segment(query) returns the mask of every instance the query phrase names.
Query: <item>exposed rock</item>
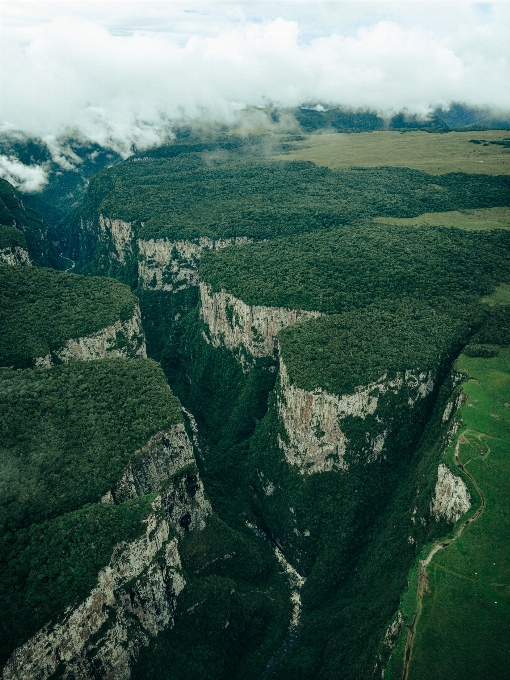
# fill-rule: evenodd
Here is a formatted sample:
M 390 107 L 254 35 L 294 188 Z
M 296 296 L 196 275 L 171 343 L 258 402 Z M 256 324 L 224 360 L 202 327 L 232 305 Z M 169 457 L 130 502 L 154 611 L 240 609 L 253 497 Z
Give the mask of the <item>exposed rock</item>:
M 62 678 L 122 680 L 129 678 L 131 665 L 141 647 L 148 644 L 151 637 L 173 622 L 176 599 L 185 584 L 180 569 L 180 560 L 177 548 L 177 539 L 169 540 L 169 525 L 158 509 L 162 505 L 159 497 L 153 504 L 155 512 L 146 519 L 146 530 L 143 536 L 129 544 L 121 543 L 116 546 L 109 565 L 99 572 L 97 585 L 86 600 L 74 610 L 66 612 L 61 620 L 54 624 L 48 624 L 12 654 L 3 671 L 3 680 L 42 680 L 49 677 L 58 670 Z
M 0 263 L 10 265 L 21 265 L 30 266 L 32 263 L 29 256 L 28 252 L 24 249 L 18 246 L 17 246 L 0 249 Z
M 389 393 L 399 395 L 402 389 L 406 389 L 408 407 L 412 408 L 433 390 L 434 377 L 431 371 L 418 373 L 411 371 L 397 374 L 390 380 L 386 373 L 377 381 L 358 388 L 351 394 L 339 395 L 331 394 L 319 388 L 309 392 L 291 383 L 284 361 L 280 356 L 280 385 L 277 395 L 277 408 L 280 419 L 285 429 L 285 440 L 279 436 L 279 443 L 289 463 L 298 467 L 302 474 L 328 471 L 334 469 L 344 469 L 348 466 L 344 458 L 350 443 L 341 428 L 342 421 L 350 415 L 362 419 L 376 413 L 380 396 Z M 366 432 L 369 452 L 368 461 L 372 461 L 381 456 L 389 433 L 390 424 L 385 424 L 384 429 L 376 433 Z
M 294 310 L 279 307 L 249 306 L 239 299 L 224 291 L 215 293 L 207 283 L 200 282 L 201 304 L 201 313 L 204 321 L 209 327 L 210 340 L 215 347 L 224 346 L 231 350 L 239 348 L 243 348 L 253 357 L 273 356 L 277 350 L 277 333 L 285 327 L 302 321 L 319 317 L 322 313 L 314 311 Z
M 35 366 L 48 367 L 56 363 L 80 360 L 87 361 L 108 358 L 127 358 L 131 357 L 146 358 L 146 346 L 144 333 L 142 327 L 140 309 L 138 303 L 134 309 L 133 316 L 125 321 L 119 320 L 114 324 L 82 338 L 72 339 L 67 340 L 61 349 L 56 350 L 43 357 L 35 358 Z
M 193 240 L 186 240 L 173 241 L 166 239 L 160 239 L 138 240 L 139 261 L 138 268 L 139 284 L 141 288 L 152 290 L 178 291 L 191 286 L 197 286 L 199 281 L 198 270 L 199 260 L 204 250 L 218 250 L 231 245 L 243 245 L 253 240 L 246 237 L 219 239 L 214 240 L 206 237 Z
M 111 257 L 119 261 L 120 263 L 125 264 L 128 257 L 133 255 L 133 241 L 134 235 L 131 223 L 123 221 L 119 219 L 111 219 L 100 214 L 99 217 L 99 227 L 103 237 L 107 236 L 110 240 L 114 250 L 110 252 Z
M 162 505 L 169 520 L 173 522 L 180 534 L 190 530 L 202 530 L 205 526 L 206 517 L 211 514 L 211 505 L 204 495 L 203 485 L 198 475 L 191 443 L 187 435 L 183 424 L 179 423 L 153 436 L 145 446 L 134 454 L 123 475 L 115 487 L 100 500 L 117 503 L 150 493 L 160 492 Z
M 445 464 L 441 463 L 438 469 L 438 478 L 435 489 L 435 494 L 430 507 L 431 515 L 438 521 L 442 518 L 446 519 L 449 523 L 455 524 L 461 516 L 467 512 L 471 506 L 471 500 L 469 492 L 466 485 L 462 479 L 449 470 Z
M 396 617 L 389 626 L 385 634 L 384 641 L 384 645 L 391 651 L 395 646 L 397 639 L 404 624 L 404 619 L 402 615 L 401 611 L 398 611 Z

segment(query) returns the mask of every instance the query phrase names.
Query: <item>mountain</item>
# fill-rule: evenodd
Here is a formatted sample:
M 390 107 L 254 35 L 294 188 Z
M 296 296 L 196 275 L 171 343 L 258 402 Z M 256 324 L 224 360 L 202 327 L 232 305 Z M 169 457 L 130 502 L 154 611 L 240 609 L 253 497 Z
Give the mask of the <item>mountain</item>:
M 4 433 L 1 477 L 3 637 L 3 678 L 225 678 L 505 678 L 509 662 L 506 488 L 508 481 L 508 402 L 510 323 L 510 186 L 506 130 L 487 131 L 481 141 L 470 133 L 381 131 L 373 121 L 372 131 L 353 135 L 365 159 L 377 158 L 382 144 L 396 150 L 386 166 L 369 162 L 360 167 L 344 160 L 347 147 L 319 145 L 320 135 L 261 135 L 244 138 L 226 132 L 211 140 L 186 138 L 103 169 L 91 178 L 82 200 L 65 222 L 73 274 L 35 267 L 0 265 L 4 341 L 0 349 Z

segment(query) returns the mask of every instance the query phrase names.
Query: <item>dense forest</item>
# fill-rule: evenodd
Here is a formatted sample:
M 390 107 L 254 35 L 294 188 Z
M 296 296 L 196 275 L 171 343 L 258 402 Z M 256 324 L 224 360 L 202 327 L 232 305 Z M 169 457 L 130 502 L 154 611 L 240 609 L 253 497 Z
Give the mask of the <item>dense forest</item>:
M 182 132 L 173 143 L 138 154 L 93 176 L 59 243 L 64 256 L 75 259 L 77 276 L 42 267 L 0 266 L 2 342 L 0 346 L 1 453 L 0 480 L 0 598 L 4 619 L 0 632 L 0 663 L 44 625 L 52 626 L 85 600 L 116 549 L 140 538 L 150 512 L 168 520 L 169 539 L 177 542 L 183 588 L 177 598 L 168 582 L 164 587 L 173 612 L 171 622 L 156 633 L 149 622 L 130 662 L 131 677 L 138 680 L 270 679 L 285 680 L 381 678 L 392 652 L 389 631 L 423 550 L 455 529 L 448 516 L 432 513 L 441 463 L 466 486 L 473 512 L 478 508 L 477 486 L 445 453 L 461 423 L 459 412 L 466 384 L 458 356 L 495 362 L 510 343 L 510 313 L 506 298 L 510 276 L 510 231 L 379 224 L 373 217 L 414 217 L 424 213 L 510 206 L 509 176 L 454 173 L 434 176 L 404 167 L 329 169 L 307 162 L 271 159 L 289 150 L 302 134 L 242 136 L 227 134 L 200 137 Z M 321 312 L 320 317 L 283 327 L 274 337 L 274 351 L 257 359 L 243 346 L 233 351 L 209 328 L 196 283 L 199 278 L 212 296 L 226 292 L 263 316 L 265 307 Z M 152 435 L 178 425 L 195 458 L 164 481 L 157 493 L 176 492 L 161 510 L 154 492 L 125 502 L 102 501 Z M 139 300 L 150 359 L 103 359 L 34 369 L 33 359 L 130 316 Z M 197 254 L 192 278 L 176 291 L 159 289 L 140 279 L 140 240 L 192 241 L 243 236 L 255 242 Z M 315 111 L 304 107 L 295 114 L 302 129 L 378 130 L 382 120 L 372 112 Z M 331 467 L 299 466 L 288 452 L 305 429 L 304 449 L 335 435 Z M 5 187 L 5 243 L 30 244 L 18 193 Z M 130 622 L 149 605 L 149 571 L 166 567 L 160 551 L 143 577 L 146 601 L 124 584 L 121 594 Z M 189 529 L 202 483 L 207 504 L 202 525 Z M 371 406 L 334 411 L 334 403 L 355 403 L 366 387 Z M 422 129 L 446 130 L 460 110 L 447 123 L 439 109 Z M 418 122 L 402 115 L 391 120 L 390 129 L 417 129 Z M 94 659 L 82 677 L 107 678 L 107 671 Z M 100 650 L 113 626 L 111 619 L 91 638 Z M 171 255 L 176 273 L 190 265 L 174 248 Z M 99 215 L 127 222 L 127 227 L 100 222 Z M 503 392 L 507 374 L 492 371 Z M 237 319 L 227 306 L 226 322 L 235 328 Z M 329 432 L 325 403 L 334 412 Z M 170 514 L 182 504 L 180 524 Z M 67 206 L 84 190 L 76 185 Z M 55 677 L 67 677 L 63 661 Z M 162 473 L 153 460 L 150 474 Z
M 132 316 L 137 299 L 129 290 L 116 281 L 97 277 L 84 278 L 45 268 L 0 266 L 0 322 L 4 330 L 0 342 L 0 365 L 21 368 L 30 367 L 36 357 L 42 357 L 61 347 L 66 340 L 87 335 L 112 324 L 119 319 L 123 321 Z

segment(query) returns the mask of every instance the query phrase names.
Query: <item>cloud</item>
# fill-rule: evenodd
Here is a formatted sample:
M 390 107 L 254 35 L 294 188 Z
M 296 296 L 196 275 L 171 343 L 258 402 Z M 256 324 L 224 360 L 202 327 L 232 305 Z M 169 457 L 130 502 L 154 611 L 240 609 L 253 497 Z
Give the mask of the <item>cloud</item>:
M 66 130 L 127 155 L 132 147 L 142 149 L 169 139 L 172 124 L 204 119 L 234 123 L 246 116 L 246 109 L 269 106 L 294 107 L 303 104 L 375 109 L 386 114 L 402 110 L 423 116 L 437 106 L 447 107 L 452 101 L 510 111 L 510 43 L 508 39 L 510 15 L 508 3 L 424 3 L 413 2 L 401 3 L 304 3 L 240 3 L 115 3 L 102 18 L 98 3 L 52 3 L 52 15 L 37 14 L 37 4 L 30 3 L 34 13 L 8 14 L 0 47 L 0 124 L 5 129 L 15 129 L 47 139 L 55 161 L 71 165 L 77 161 L 58 149 L 57 137 Z M 358 7 L 372 8 L 364 15 Z
M 8 181 L 14 186 L 25 192 L 38 192 L 42 190 L 47 182 L 47 171 L 43 166 L 33 165 L 28 166 L 22 163 L 14 157 L 9 157 L 4 155 L 0 155 L 0 177 Z

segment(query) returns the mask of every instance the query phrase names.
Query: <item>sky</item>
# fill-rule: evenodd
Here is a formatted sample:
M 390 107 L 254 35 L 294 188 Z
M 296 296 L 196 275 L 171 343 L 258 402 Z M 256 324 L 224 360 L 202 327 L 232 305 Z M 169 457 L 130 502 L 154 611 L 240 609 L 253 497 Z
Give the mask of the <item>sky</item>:
M 58 143 L 59 136 L 72 133 L 124 153 L 166 141 L 171 126 L 197 120 L 234 122 L 262 119 L 270 107 L 337 106 L 376 110 L 386 115 L 403 110 L 425 117 L 435 107 L 457 102 L 510 112 L 510 0 L 495 2 L 470 2 L 441 0 L 359 1 L 228 0 L 199 2 L 169 1 L 61 2 L 2 0 L 0 7 L 0 131 L 19 131 L 43 138 L 65 165 Z

